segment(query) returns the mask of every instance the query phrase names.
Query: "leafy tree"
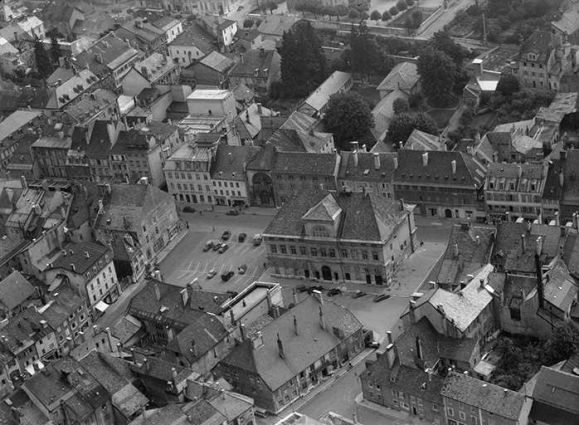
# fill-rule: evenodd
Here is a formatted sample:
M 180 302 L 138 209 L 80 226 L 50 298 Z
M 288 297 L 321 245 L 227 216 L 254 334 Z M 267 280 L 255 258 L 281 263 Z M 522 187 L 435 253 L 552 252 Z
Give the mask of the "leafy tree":
M 391 19 L 392 17 L 392 16 L 389 11 L 384 11 L 384 13 L 382 15 L 382 21 L 387 21 Z
M 375 40 L 369 33 L 365 21 L 362 21 L 358 26 L 352 24 L 350 38 L 350 64 L 351 70 L 364 76 L 371 74 L 377 69 L 380 59 L 379 50 Z
M 305 96 L 310 93 L 323 82 L 326 76 L 326 68 L 325 57 L 321 49 L 321 44 L 309 21 L 301 21 L 290 30 L 283 35 L 282 47 L 280 48 L 281 64 L 281 75 L 284 88 L 284 94 L 289 97 L 300 97 Z
M 430 49 L 423 52 L 419 57 L 417 64 L 417 70 L 420 77 L 422 90 L 425 96 L 433 103 L 439 105 L 443 105 L 447 103 L 451 95 L 451 91 L 454 85 L 456 77 L 456 65 L 446 53 L 434 49 Z
M 56 35 L 52 35 L 54 36 L 51 36 L 51 43 L 50 54 L 52 61 L 52 63 L 58 66 L 59 60 L 61 56 L 60 47 Z
M 270 14 L 273 14 L 273 11 L 277 9 L 278 8 L 278 4 L 274 1 L 270 1 L 267 3 L 267 7 L 270 11 Z
M 414 0 L 406 0 L 406 4 L 410 7 L 414 5 L 415 4 Z
M 399 13 L 399 9 L 395 6 L 392 6 L 389 10 L 389 14 L 390 12 L 391 16 L 395 16 Z
M 349 12 L 349 10 L 347 6 L 341 4 L 336 6 L 335 5 L 336 16 L 338 17 L 338 21 L 340 17 L 348 16 Z
M 396 115 L 409 112 L 410 107 L 408 101 L 404 98 L 400 97 L 402 98 L 396 98 L 393 102 L 393 110 L 395 115 Z
M 360 15 L 360 12 L 357 10 L 353 8 L 351 9 L 350 10 L 348 16 L 349 18 L 354 20 L 359 19 Z
M 462 67 L 464 60 L 468 57 L 469 53 L 465 48 L 455 42 L 450 36 L 447 32 L 441 31 L 437 31 L 433 36 L 429 43 L 428 48 L 437 50 L 446 53 L 454 62 L 458 67 Z
M 254 23 L 255 22 L 251 19 L 245 19 L 243 23 L 243 28 L 249 28 L 253 27 Z
M 407 2 L 406 4 L 405 0 L 399 0 L 396 4 L 396 6 L 399 11 L 403 11 L 407 9 Z
M 423 20 L 422 12 L 419 10 L 414 10 L 411 15 L 412 25 L 412 26 L 414 29 L 418 29 L 420 26 Z
M 404 145 L 414 129 L 417 129 L 432 134 L 438 134 L 438 129 L 435 122 L 428 115 L 421 113 L 416 114 L 406 113 L 400 113 L 394 117 L 389 126 L 385 142 L 388 141 L 398 147 L 400 142 Z
M 45 78 L 52 73 L 52 67 L 50 59 L 48 53 L 44 47 L 44 45 L 40 39 L 36 38 L 34 42 L 34 52 L 36 63 L 37 70 L 41 78 Z
M 519 91 L 520 87 L 519 81 L 513 74 L 508 74 L 501 76 L 496 88 L 496 91 L 506 96 L 510 96 Z
M 348 149 L 350 141 L 354 141 L 365 140 L 369 132 L 374 126 L 374 120 L 369 107 L 365 99 L 355 92 L 347 92 L 334 95 L 330 98 L 327 111 L 324 117 L 324 123 L 326 130 L 333 133 L 335 142 L 338 147 L 343 150 Z
M 569 358 L 579 351 L 579 331 L 574 324 L 568 322 L 556 328 L 552 336 L 545 345 L 544 356 L 544 361 L 549 364 L 553 364 Z
M 360 14 L 360 20 L 364 21 L 370 18 L 369 17 L 369 16 L 367 12 L 363 11 L 361 11 Z

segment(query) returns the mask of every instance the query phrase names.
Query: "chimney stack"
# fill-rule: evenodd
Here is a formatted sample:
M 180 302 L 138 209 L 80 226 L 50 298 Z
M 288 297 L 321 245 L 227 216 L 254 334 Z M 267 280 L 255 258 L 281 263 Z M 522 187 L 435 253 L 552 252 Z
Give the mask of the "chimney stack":
M 392 344 L 393 342 L 392 333 L 391 331 L 387 331 L 387 336 L 388 344 Z
M 297 291 L 294 287 L 293 294 L 293 301 L 294 305 L 297 305 L 299 301 L 299 296 Z
M 523 166 L 519 165 L 517 167 L 518 174 L 518 178 L 521 179 L 522 177 L 522 167 Z
M 422 160 L 423 166 L 427 166 L 428 164 L 428 152 L 424 152 L 422 155 Z
M 196 343 L 195 339 L 192 339 L 191 342 L 191 346 L 190 350 L 194 358 L 196 358 L 198 356 L 198 352 L 196 347 Z
M 25 176 L 22 176 L 20 177 L 22 189 L 24 190 L 28 189 L 28 185 L 27 180 Z
M 380 159 L 380 154 L 378 153 L 374 153 L 374 165 L 376 170 L 380 170 L 381 166 Z
M 173 381 L 175 381 L 177 377 L 177 371 L 175 367 L 172 367 L 171 370 L 172 377 Z
M 560 217 L 559 212 L 555 211 L 555 214 L 554 212 L 556 226 L 560 226 Z
M 526 238 L 525 234 L 522 234 L 521 237 L 521 245 L 522 253 L 525 253 L 526 249 Z
M 240 333 L 240 337 L 242 342 L 245 341 L 246 337 L 246 334 L 245 325 L 242 323 L 241 322 L 239 327 Z
M 352 155 L 354 160 L 354 164 L 357 168 L 358 164 L 358 143 L 357 141 L 355 142 L 350 142 L 352 149 Z
M 154 286 L 154 290 L 157 301 L 160 301 L 161 297 L 160 289 L 157 283 L 155 283 Z
M 416 323 L 415 311 L 416 305 L 416 301 L 412 300 L 410 300 L 409 303 L 410 315 L 411 323 Z
M 386 354 L 389 368 L 392 369 L 394 366 L 396 359 L 396 348 L 394 344 L 389 344 L 386 348 Z
M 576 229 L 574 230 L 578 230 L 579 218 L 579 213 L 575 212 L 574 214 L 573 212 L 573 227 Z
M 509 222 L 511 221 L 510 216 L 510 212 L 508 211 L 504 214 L 506 214 L 506 221 Z
M 277 335 L 277 343 L 278 347 L 279 355 L 280 358 L 285 359 L 285 355 L 284 353 L 282 341 L 281 341 L 279 333 Z
M 319 307 L 319 314 L 320 324 L 321 328 L 325 330 L 325 324 L 323 312 L 321 304 Z
M 398 160 L 397 156 L 394 156 L 393 158 L 393 162 L 394 170 L 397 170 L 398 166 Z
M 456 174 L 456 164 L 457 166 L 456 160 L 452 160 L 451 162 L 452 170 L 452 174 Z
M 459 254 L 459 248 L 457 243 L 456 242 L 453 246 L 454 257 L 457 258 L 458 258 Z
M 538 299 L 539 303 L 539 308 L 544 308 L 544 290 L 543 283 L 542 268 L 542 264 L 540 256 L 541 255 L 539 247 L 539 243 L 540 237 L 537 240 L 537 251 L 535 257 L 536 272 L 537 286 Z
M 294 328 L 294 332 L 297 337 L 299 335 L 298 330 L 298 326 L 296 317 L 294 314 L 293 318 Z
M 399 201 L 400 205 L 401 211 L 404 211 L 404 199 L 402 198 L 401 197 Z
M 416 336 L 415 345 L 416 343 L 416 353 L 418 360 L 424 360 L 423 357 L 423 352 L 420 337 L 418 336 Z
M 561 188 L 565 187 L 564 186 L 564 175 L 563 171 L 560 171 L 559 174 L 559 183 Z
M 182 302 L 182 306 L 185 307 L 187 307 L 189 300 L 189 293 L 188 288 L 185 288 L 180 291 L 180 293 Z

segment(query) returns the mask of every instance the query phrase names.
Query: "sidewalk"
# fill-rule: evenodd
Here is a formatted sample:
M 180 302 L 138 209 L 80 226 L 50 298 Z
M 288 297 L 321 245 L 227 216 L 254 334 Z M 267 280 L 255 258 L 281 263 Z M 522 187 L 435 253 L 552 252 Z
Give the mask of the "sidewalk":
M 408 413 L 391 409 L 363 399 L 362 394 L 359 394 L 356 398 L 356 412 L 357 422 L 364 425 L 383 425 L 386 423 L 400 425 L 433 425 L 429 422 L 421 419 Z

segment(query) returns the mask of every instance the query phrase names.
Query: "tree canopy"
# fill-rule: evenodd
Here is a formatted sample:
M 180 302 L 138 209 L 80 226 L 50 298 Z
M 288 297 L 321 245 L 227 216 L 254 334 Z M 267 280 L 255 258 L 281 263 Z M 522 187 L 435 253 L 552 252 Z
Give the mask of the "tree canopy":
M 355 92 L 349 92 L 333 95 L 330 99 L 327 111 L 324 117 L 324 123 L 326 130 L 333 133 L 336 146 L 342 150 L 348 150 L 350 141 L 367 141 L 370 131 L 374 126 L 374 120 L 369 107 L 365 99 Z
M 34 42 L 34 52 L 36 64 L 37 71 L 41 78 L 45 78 L 52 73 L 53 69 L 48 53 L 44 46 L 43 42 L 37 38 Z
M 350 36 L 350 45 L 349 60 L 351 70 L 364 76 L 371 74 L 380 66 L 380 52 L 377 44 L 374 38 L 369 33 L 365 21 L 363 21 L 358 25 L 352 25 Z
M 428 49 L 430 50 L 434 49 L 446 53 L 453 61 L 457 67 L 462 67 L 463 62 L 467 58 L 469 54 L 468 50 L 463 47 L 455 42 L 446 31 L 438 31 L 432 37 L 428 44 Z
M 282 45 L 280 49 L 281 61 L 281 77 L 283 85 L 283 94 L 287 97 L 302 97 L 308 95 L 324 81 L 326 77 L 326 62 L 325 57 L 321 49 L 321 44 L 311 25 L 308 21 L 302 21 L 289 31 L 284 33 Z
M 395 115 L 395 116 L 390 123 L 385 142 L 389 142 L 398 147 L 400 142 L 404 145 L 412 132 L 415 129 L 431 134 L 437 134 L 438 130 L 437 125 L 431 117 L 423 113 L 414 114 L 405 112 Z
M 511 74 L 507 74 L 500 77 L 498 84 L 497 83 L 496 91 L 502 94 L 502 95 L 509 96 L 519 91 L 520 87 L 519 80 L 515 76 Z
M 435 49 L 430 49 L 424 51 L 419 57 L 417 64 L 417 70 L 420 77 L 422 90 L 424 94 L 433 104 L 442 105 L 448 102 L 457 77 L 457 68 L 450 56 L 443 52 Z

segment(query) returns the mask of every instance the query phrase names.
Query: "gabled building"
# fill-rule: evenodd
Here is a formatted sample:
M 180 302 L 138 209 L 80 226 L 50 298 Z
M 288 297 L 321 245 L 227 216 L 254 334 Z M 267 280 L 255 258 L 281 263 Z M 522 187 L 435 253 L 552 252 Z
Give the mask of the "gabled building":
M 136 96 L 145 88 L 150 88 L 159 85 L 176 85 L 179 79 L 181 67 L 172 61 L 164 54 L 156 52 L 144 59 L 135 63 L 131 69 L 123 78 L 121 83 L 124 94 L 130 96 Z
M 191 23 L 181 34 L 168 44 L 168 53 L 174 62 L 180 65 L 184 69 L 190 65 L 216 50 L 216 39 L 196 23 Z
M 485 165 L 476 158 L 462 152 L 399 150 L 395 163 L 394 184 L 394 192 L 397 199 L 402 199 L 417 205 L 417 212 L 427 217 L 468 218 L 481 221 L 485 219 L 483 196 L 483 188 L 486 171 Z
M 239 206 L 244 206 L 249 205 L 249 191 L 246 182 L 246 172 L 245 167 L 247 163 L 257 152 L 260 148 L 249 146 L 235 146 L 219 145 L 211 169 L 211 177 L 213 193 L 213 198 L 216 205 Z
M 529 416 L 530 422 L 538 424 L 549 424 L 558 425 L 579 423 L 579 381 L 579 377 L 576 373 L 567 371 L 563 368 L 542 366 L 538 374 L 533 378 L 534 384 L 530 395 L 533 404 Z
M 167 44 L 167 36 L 164 31 L 141 18 L 137 18 L 126 23 L 116 30 L 115 34 L 119 39 L 126 40 L 130 40 L 132 46 L 149 54 L 156 52 L 165 52 Z
M 120 116 L 116 100 L 118 96 L 112 91 L 99 88 L 87 95 L 85 95 L 75 104 L 66 107 L 62 113 L 58 114 L 60 120 L 65 124 L 83 126 L 89 126 L 98 119 L 107 120 Z
M 280 80 L 281 76 L 280 71 L 281 58 L 277 51 L 267 51 L 263 49 L 251 50 L 245 53 L 242 58 L 231 70 L 229 74 L 231 85 L 235 86 L 242 83 L 257 93 L 263 95 L 268 93 L 272 83 Z
M 237 22 L 232 20 L 226 19 L 219 15 L 201 15 L 198 21 L 199 25 L 216 37 L 219 47 L 221 51 L 229 51 L 229 46 L 233 43 L 235 35 L 238 29 Z
M 419 91 L 419 77 L 416 64 L 411 62 L 401 62 L 395 66 L 377 87 L 381 99 L 393 92 L 399 90 L 403 92 L 408 96 Z
M 291 309 L 264 327 L 255 336 L 244 335 L 240 344 L 224 359 L 217 366 L 216 373 L 230 383 L 235 391 L 253 397 L 256 405 L 273 413 L 279 412 L 310 389 L 321 383 L 323 378 L 358 354 L 363 349 L 363 333 L 361 324 L 350 311 L 331 302 L 324 301 L 320 293 L 316 296 L 309 296 Z
M 28 300 L 34 297 L 37 293 L 34 288 L 24 276 L 19 271 L 15 270 L 0 282 L 0 315 L 4 317 L 9 317 L 21 311 Z
M 338 180 L 340 191 L 347 193 L 354 192 L 371 193 L 382 196 L 388 199 L 394 199 L 393 179 L 394 171 L 395 153 L 381 153 L 359 152 L 357 149 L 352 151 L 344 151 L 340 153 L 341 159 Z
M 181 81 L 186 82 L 193 82 L 192 86 L 200 88 L 208 88 L 225 89 L 229 88 L 229 72 L 234 65 L 234 61 L 228 57 L 218 52 L 213 51 L 198 61 L 191 64 L 181 75 Z M 185 74 L 190 71 L 193 75 L 192 79 L 187 78 Z
M 326 111 L 331 96 L 349 91 L 353 84 L 353 79 L 351 74 L 339 71 L 334 71 L 319 87 L 315 89 L 313 93 L 309 95 L 307 99 L 299 106 L 297 110 L 308 115 L 320 118 L 319 117 Z
M 562 188 L 562 193 L 560 201 L 560 216 L 562 220 L 571 220 L 575 212 L 579 211 L 579 181 L 577 178 L 577 173 L 576 168 L 574 165 L 579 158 L 579 150 L 572 149 L 566 152 L 563 156 L 562 172 L 559 173 L 560 184 Z
M 446 151 L 446 146 L 444 142 L 440 136 L 438 136 L 423 132 L 417 129 L 414 129 L 408 138 L 406 142 L 402 148 L 408 150 L 431 151 Z
M 27 133 L 31 134 L 35 134 L 35 127 L 39 125 L 44 119 L 42 112 L 36 111 L 25 111 L 24 110 L 14 112 L 5 118 L 0 124 L 0 172 L 4 171 L 8 165 L 23 135 Z M 21 176 L 14 176 L 18 178 Z
M 295 111 L 287 118 L 279 117 L 275 117 L 268 120 L 262 120 L 262 127 L 266 128 L 259 137 L 260 141 L 265 141 L 280 151 L 291 152 L 326 153 L 332 153 L 335 149 L 333 134 L 318 131 L 317 127 L 319 123 L 319 119 L 310 116 L 302 112 Z
M 269 264 L 275 275 L 321 279 L 332 283 L 347 282 L 364 282 L 368 284 L 385 285 L 389 286 L 392 272 L 402 260 L 415 251 L 416 241 L 413 206 L 372 194 L 354 193 L 347 194 L 324 191 L 301 190 L 284 204 L 263 234 Z
M 42 18 L 46 27 L 55 28 L 62 34 L 68 37 L 73 35 L 75 28 L 84 23 L 85 17 L 81 9 L 71 5 L 48 3 L 43 9 L 41 15 Z

